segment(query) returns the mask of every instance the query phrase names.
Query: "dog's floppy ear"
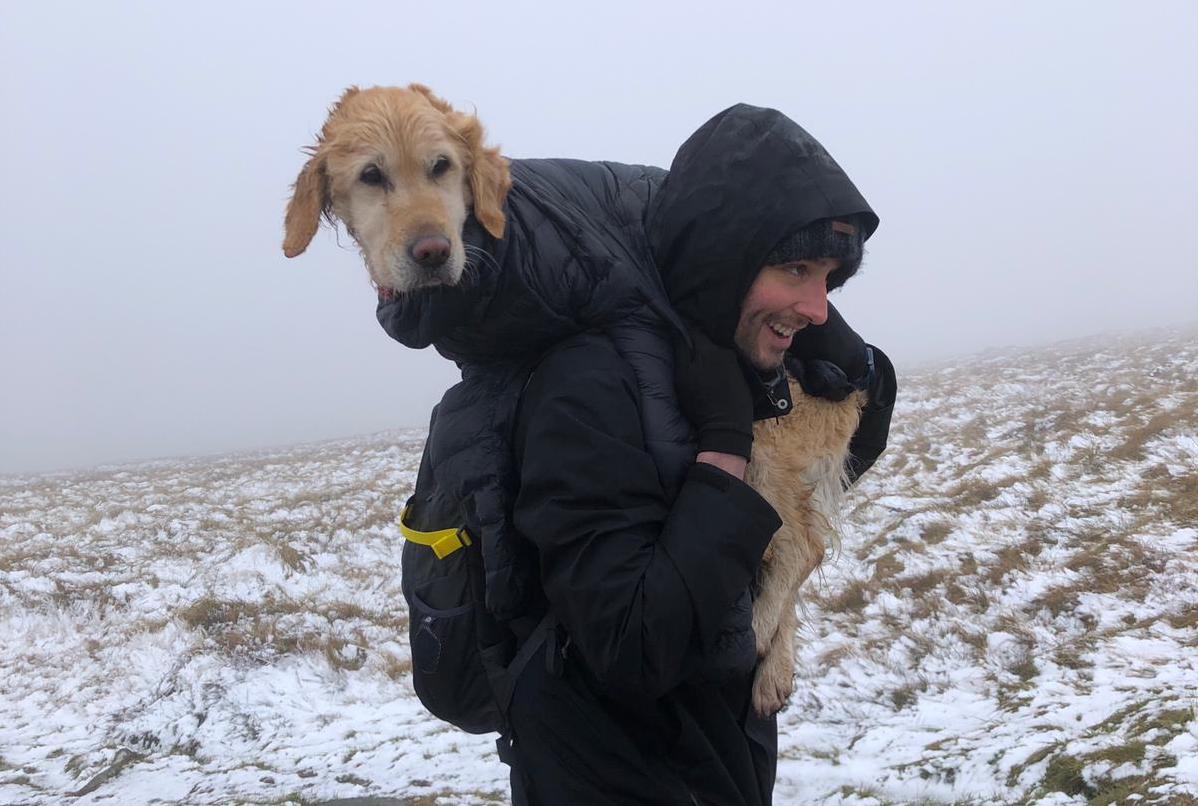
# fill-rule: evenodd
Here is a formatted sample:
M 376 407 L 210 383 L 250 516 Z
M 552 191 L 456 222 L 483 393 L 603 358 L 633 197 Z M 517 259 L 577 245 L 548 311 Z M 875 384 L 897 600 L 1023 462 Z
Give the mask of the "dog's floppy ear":
M 283 250 L 286 257 L 291 258 L 304 252 L 318 228 L 321 215 L 329 215 L 330 200 L 325 162 L 325 146 L 329 140 L 334 122 L 344 104 L 360 92 L 358 86 L 349 86 L 330 108 L 328 115 L 315 145 L 305 149 L 312 156 L 301 170 L 293 187 L 293 194 L 288 204 L 285 219 L 285 235 Z
M 295 257 L 304 252 L 318 229 L 320 217 L 327 205 L 327 184 L 323 157 L 318 151 L 308 161 L 301 170 L 294 185 L 293 194 L 288 204 L 285 217 L 285 233 L 283 252 L 287 258 Z
M 470 182 L 474 203 L 474 216 L 493 237 L 500 238 L 504 235 L 506 221 L 503 206 L 507 194 L 512 184 L 507 160 L 500 155 L 498 148 L 482 148 L 475 153 L 470 176 Z
M 504 235 L 506 221 L 503 206 L 507 194 L 512 184 L 507 160 L 501 156 L 498 148 L 488 148 L 483 145 L 484 134 L 483 128 L 476 117 L 457 113 L 455 127 L 468 149 L 471 161 L 469 179 L 475 217 L 493 237 L 500 238 Z

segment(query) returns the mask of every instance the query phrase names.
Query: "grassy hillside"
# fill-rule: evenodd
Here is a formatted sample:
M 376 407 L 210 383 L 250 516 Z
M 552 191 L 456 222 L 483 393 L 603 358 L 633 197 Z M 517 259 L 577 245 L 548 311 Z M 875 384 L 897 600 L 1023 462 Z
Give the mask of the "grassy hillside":
M 797 694 L 782 716 L 777 803 L 1198 803 L 1198 332 L 1147 335 L 984 356 L 904 374 L 890 449 L 854 492 L 843 545 L 805 590 Z M 482 803 L 506 800 L 505 774 L 489 738 L 464 736 L 424 716 L 411 692 L 395 518 L 414 479 L 423 434 L 400 432 L 213 460 L 169 461 L 26 478 L 0 478 L 0 787 L 0 803 L 98 802 L 277 803 L 378 795 L 420 803 Z
M 906 376 L 888 455 L 858 492 L 842 553 L 808 594 L 798 696 L 783 718 L 784 775 L 793 776 L 795 801 L 826 791 L 806 784 L 811 775 L 843 782 L 842 795 L 880 801 L 1119 802 L 1134 793 L 1144 802 L 1180 803 L 1198 796 L 1198 448 L 1198 341 L 1193 333 L 1062 345 L 1033 353 L 996 354 Z

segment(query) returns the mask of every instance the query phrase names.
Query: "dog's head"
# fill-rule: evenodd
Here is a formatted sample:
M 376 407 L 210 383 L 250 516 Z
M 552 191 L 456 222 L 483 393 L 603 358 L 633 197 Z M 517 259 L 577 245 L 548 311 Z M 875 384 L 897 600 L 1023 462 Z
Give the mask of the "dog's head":
M 485 148 L 483 128 L 476 117 L 458 112 L 424 86 L 413 84 L 408 87 L 349 88 L 332 108 L 315 145 L 308 149 L 311 156 L 298 175 L 285 217 L 284 255 L 294 258 L 306 249 L 319 226 L 320 217 L 341 220 L 360 247 L 372 279 L 378 288 L 402 293 L 428 286 L 457 284 L 467 261 L 461 231 L 469 210 L 491 235 L 502 238 L 505 226 L 503 203 L 511 184 L 507 162 L 495 148 Z

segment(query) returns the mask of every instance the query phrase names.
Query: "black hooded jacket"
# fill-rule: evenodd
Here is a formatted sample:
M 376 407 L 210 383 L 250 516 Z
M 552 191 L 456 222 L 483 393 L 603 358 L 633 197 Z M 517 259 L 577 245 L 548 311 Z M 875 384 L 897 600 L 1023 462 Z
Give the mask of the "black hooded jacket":
M 741 302 L 775 244 L 793 232 L 819 219 L 860 216 L 869 238 L 879 221 L 850 179 L 816 139 L 780 112 L 739 104 L 715 116 L 691 136 L 678 151 L 668 176 L 654 199 L 649 224 L 649 238 L 673 307 L 686 319 L 703 329 L 713 342 L 731 348 Z M 843 283 L 844 278 L 832 275 L 830 288 Z
M 674 309 L 704 328 L 716 343 L 730 344 L 741 301 L 764 257 L 779 239 L 816 218 L 860 214 L 877 223 L 861 195 L 814 139 L 778 112 L 740 105 L 717 115 L 682 146 L 667 178 L 657 169 L 566 161 L 516 161 L 508 204 L 509 232 L 502 243 L 471 233 L 495 258 L 462 287 L 380 304 L 379 320 L 391 335 L 412 347 L 432 345 L 463 367 L 463 382 L 449 391 L 435 412 L 413 506 L 414 527 L 434 529 L 463 521 L 482 538 L 489 608 L 503 619 L 550 608 L 568 636 L 564 667 L 555 674 L 532 662 L 516 688 L 510 711 L 516 769 L 529 771 L 530 803 L 770 803 L 776 759 L 776 723 L 755 717 L 749 704 L 754 662 L 750 590 L 763 551 L 780 523 L 772 508 L 742 481 L 694 460 L 693 436 L 674 399 L 672 340 L 685 330 Z
M 819 219 L 854 217 L 863 227 L 866 240 L 877 230 L 878 218 L 854 184 L 820 143 L 792 120 L 778 111 L 739 104 L 711 118 L 685 142 L 673 161 L 668 177 L 654 196 L 648 224 L 650 244 L 674 309 L 716 343 L 731 348 L 741 302 L 772 249 L 785 237 Z M 854 481 L 874 463 L 886 446 L 896 389 L 895 370 L 882 350 L 871 346 L 875 366 L 867 379 L 868 403 L 850 448 L 849 477 Z M 750 374 L 758 418 L 778 415 L 777 401 L 788 396 L 785 380 L 769 386 Z M 829 276 L 829 289 L 840 288 L 849 278 L 841 269 Z M 805 335 L 801 332 L 794 337 L 798 343 Z

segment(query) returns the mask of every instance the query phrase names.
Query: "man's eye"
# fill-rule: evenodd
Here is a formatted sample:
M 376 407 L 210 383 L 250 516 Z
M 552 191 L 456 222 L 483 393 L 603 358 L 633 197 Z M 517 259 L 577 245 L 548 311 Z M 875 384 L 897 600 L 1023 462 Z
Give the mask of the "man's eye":
M 787 271 L 793 275 L 800 278 L 805 277 L 808 272 L 808 266 L 804 263 L 799 263 L 787 267 Z
M 434 162 L 430 170 L 430 175 L 434 178 L 439 178 L 449 171 L 452 166 L 452 164 L 448 157 L 444 156 L 439 156 Z
M 376 186 L 381 186 L 385 183 L 385 178 L 382 172 L 377 166 L 372 164 L 363 169 L 359 177 L 360 181 L 367 185 Z

